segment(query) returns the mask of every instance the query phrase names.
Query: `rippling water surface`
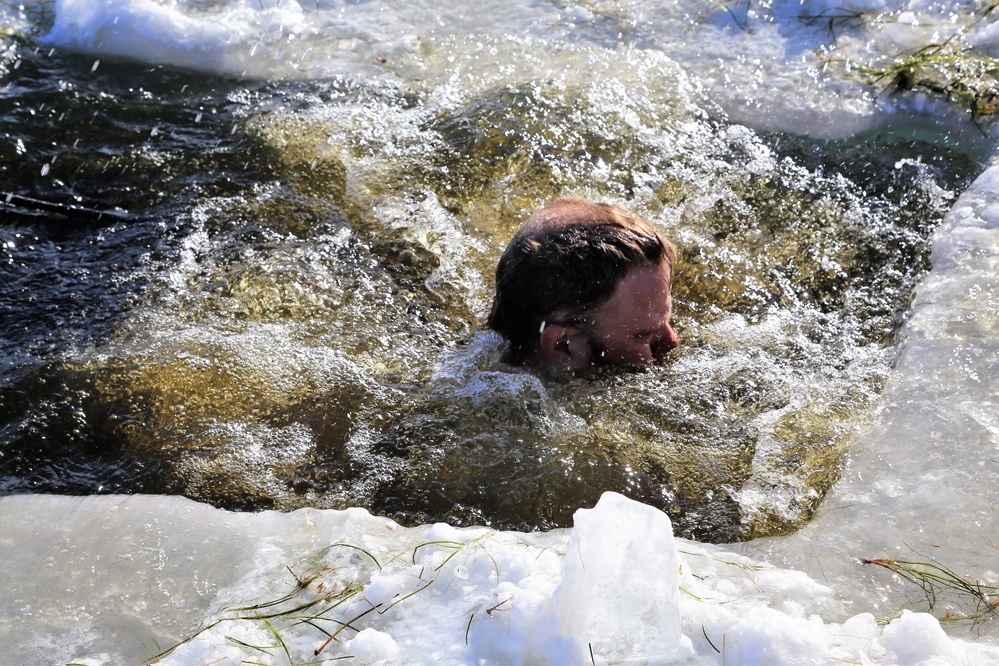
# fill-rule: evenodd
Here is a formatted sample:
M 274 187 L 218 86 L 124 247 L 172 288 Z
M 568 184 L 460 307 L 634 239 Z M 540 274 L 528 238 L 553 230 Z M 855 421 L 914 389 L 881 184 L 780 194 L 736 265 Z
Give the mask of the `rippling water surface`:
M 341 71 L 291 69 L 235 77 L 230 63 L 211 74 L 197 63 L 85 56 L 38 38 L 50 15 L 3 36 L 0 163 L 4 192 L 115 213 L 99 220 L 9 203 L 0 213 L 0 488 L 5 492 L 181 494 L 232 509 L 362 506 L 409 524 L 436 521 L 526 529 L 569 525 L 573 511 L 612 489 L 666 510 L 681 535 L 720 541 L 783 533 L 803 524 L 838 477 L 841 459 L 866 423 L 887 375 L 913 287 L 928 267 L 928 236 L 978 166 L 968 154 L 900 132 L 821 142 L 785 133 L 763 134 L 734 123 L 635 25 L 630 48 L 622 48 L 616 15 L 596 12 L 534 36 L 443 31 L 420 40 L 365 50 L 364 35 L 321 39 L 307 11 L 302 49 L 285 35 L 259 44 L 282 63 L 336 60 Z M 657 223 L 681 249 L 674 294 L 681 346 L 664 364 L 637 371 L 596 370 L 566 379 L 505 365 L 500 339 L 480 327 L 490 302 L 495 262 L 519 223 L 534 208 L 564 193 L 623 203 Z M 571 12 L 573 3 L 531 4 L 539 12 Z M 195 19 L 219 3 L 189 3 Z

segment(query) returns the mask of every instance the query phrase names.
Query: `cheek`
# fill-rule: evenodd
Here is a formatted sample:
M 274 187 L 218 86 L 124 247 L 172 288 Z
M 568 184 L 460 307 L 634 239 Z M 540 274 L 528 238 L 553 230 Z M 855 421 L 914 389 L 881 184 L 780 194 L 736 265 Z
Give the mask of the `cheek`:
M 629 361 L 629 363 L 638 364 L 647 364 L 654 360 L 655 356 L 654 352 L 650 345 L 646 344 L 643 344 L 635 350 L 635 357 Z
M 605 347 L 603 360 L 612 364 L 627 365 L 639 365 L 651 362 L 654 357 L 654 352 L 648 343 L 627 339 L 623 340 L 610 341 Z
M 576 338 L 569 342 L 569 357 L 565 364 L 564 369 L 571 371 L 581 370 L 591 364 L 594 360 L 594 350 L 592 344 L 588 341 L 580 338 Z

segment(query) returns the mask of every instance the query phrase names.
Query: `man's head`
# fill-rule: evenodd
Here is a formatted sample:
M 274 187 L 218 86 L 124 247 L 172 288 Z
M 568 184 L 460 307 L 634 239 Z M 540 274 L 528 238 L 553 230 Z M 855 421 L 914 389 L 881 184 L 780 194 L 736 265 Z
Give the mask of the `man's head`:
M 672 306 L 670 291 L 676 252 L 672 244 L 647 221 L 619 206 L 592 203 L 581 199 L 567 198 L 556 201 L 536 212 L 515 235 L 497 264 L 496 295 L 487 325 L 509 339 L 512 362 L 578 369 L 597 361 L 632 366 L 650 362 L 677 346 L 677 339 L 669 324 Z

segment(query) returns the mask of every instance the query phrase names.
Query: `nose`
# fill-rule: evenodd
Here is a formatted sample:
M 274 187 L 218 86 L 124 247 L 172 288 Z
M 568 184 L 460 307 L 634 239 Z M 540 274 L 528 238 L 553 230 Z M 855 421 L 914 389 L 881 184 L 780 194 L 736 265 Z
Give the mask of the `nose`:
M 679 346 L 679 340 L 676 334 L 668 323 L 665 323 L 658 337 L 651 345 L 651 350 L 655 359 L 660 359 L 670 351 Z

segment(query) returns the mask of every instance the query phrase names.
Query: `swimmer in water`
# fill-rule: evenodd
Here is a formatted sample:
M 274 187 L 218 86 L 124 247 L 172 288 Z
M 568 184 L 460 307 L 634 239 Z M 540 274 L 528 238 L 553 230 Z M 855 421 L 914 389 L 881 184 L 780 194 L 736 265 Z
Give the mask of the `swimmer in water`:
M 487 325 L 510 341 L 509 362 L 575 371 L 596 363 L 637 366 L 653 362 L 678 346 L 678 339 L 669 322 L 672 312 L 671 288 L 676 249 L 651 223 L 620 206 L 591 202 L 576 198 L 562 198 L 535 212 L 513 237 L 497 265 L 495 297 Z

